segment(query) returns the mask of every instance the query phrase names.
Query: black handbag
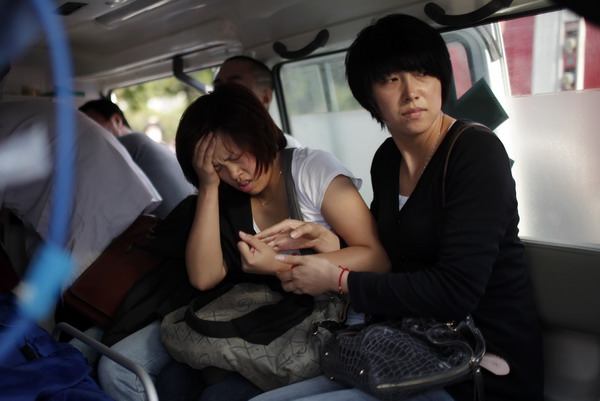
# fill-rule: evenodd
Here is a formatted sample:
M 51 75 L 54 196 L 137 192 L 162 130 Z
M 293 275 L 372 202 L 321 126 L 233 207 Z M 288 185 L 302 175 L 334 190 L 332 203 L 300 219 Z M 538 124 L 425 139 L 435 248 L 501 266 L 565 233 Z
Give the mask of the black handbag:
M 483 386 L 480 370 L 480 362 L 485 352 L 485 343 L 480 332 L 473 323 L 472 318 L 468 318 L 456 325 L 438 322 L 432 319 L 418 318 L 411 318 L 368 325 L 357 325 L 337 332 L 335 336 L 325 344 L 322 350 L 321 366 L 325 376 L 350 386 L 358 388 L 383 400 L 402 400 L 412 395 L 427 390 L 443 387 L 474 377 L 477 398 L 483 400 Z

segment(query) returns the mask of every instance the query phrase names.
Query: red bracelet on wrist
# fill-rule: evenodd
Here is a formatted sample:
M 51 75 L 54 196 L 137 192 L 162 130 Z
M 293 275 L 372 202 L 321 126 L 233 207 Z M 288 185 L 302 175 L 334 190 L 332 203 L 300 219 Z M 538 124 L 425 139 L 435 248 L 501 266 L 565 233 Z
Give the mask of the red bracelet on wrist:
M 297 252 L 293 252 L 291 255 L 295 256 L 299 256 L 301 254 Z M 292 270 L 294 268 L 298 265 L 296 264 L 292 264 L 291 267 Z
M 341 269 L 341 270 L 338 281 L 338 287 L 340 295 L 344 295 L 344 292 L 342 286 L 342 281 L 343 275 L 345 272 L 349 272 L 349 268 L 345 268 L 340 265 L 337 266 Z

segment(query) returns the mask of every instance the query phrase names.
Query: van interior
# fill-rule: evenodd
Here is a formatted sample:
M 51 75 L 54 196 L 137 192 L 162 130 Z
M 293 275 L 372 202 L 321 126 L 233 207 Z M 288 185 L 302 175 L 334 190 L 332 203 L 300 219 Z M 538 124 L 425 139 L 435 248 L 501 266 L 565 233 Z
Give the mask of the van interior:
M 98 97 L 109 97 L 122 107 L 137 132 L 157 130 L 158 140 L 172 146 L 179 116 L 192 100 L 212 90 L 214 77 L 221 63 L 231 56 L 244 55 L 258 59 L 274 70 L 275 99 L 269 110 L 279 126 L 306 146 L 328 150 L 363 180 L 361 193 L 368 205 L 372 197 L 369 170 L 373 153 L 389 135 L 354 100 L 345 81 L 344 56 L 357 33 L 378 17 L 391 13 L 409 13 L 439 29 L 448 45 L 454 70 L 454 91 L 448 114 L 478 121 L 491 127 L 503 142 L 512 161 L 521 218 L 520 233 L 526 245 L 537 304 L 544 331 L 546 401 L 600 401 L 600 295 L 600 135 L 600 19 L 596 6 L 588 1 L 515 0 L 326 0 L 97 0 L 1 1 L 0 6 L 0 66 L 10 64 L 11 70 L 0 84 L 0 102 L 33 99 L 54 103 L 66 90 L 75 107 Z M 20 282 L 29 270 L 31 251 L 27 246 L 29 233 L 1 197 L 4 185 L 15 178 L 0 160 L 0 242 Z M 5 160 L 27 159 L 28 145 L 10 147 L 0 141 L 0 155 Z M 39 321 L 51 330 L 56 325 L 49 310 Z

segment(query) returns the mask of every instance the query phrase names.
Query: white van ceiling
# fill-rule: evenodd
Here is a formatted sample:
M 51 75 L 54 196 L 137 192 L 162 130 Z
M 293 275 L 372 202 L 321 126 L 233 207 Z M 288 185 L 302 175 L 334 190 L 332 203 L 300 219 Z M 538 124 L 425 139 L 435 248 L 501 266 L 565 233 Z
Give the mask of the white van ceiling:
M 267 61 L 276 57 L 271 47 L 275 41 L 282 41 L 291 49 L 303 47 L 323 28 L 329 29 L 331 37 L 326 48 L 320 50 L 332 50 L 350 42 L 360 28 L 367 24 L 375 17 L 392 12 L 406 12 L 431 22 L 422 10 L 428 1 L 414 0 L 164 0 L 88 0 L 70 1 L 56 1 L 57 10 L 61 13 L 70 41 L 76 77 L 80 79 L 100 77 L 166 60 L 176 55 L 197 54 L 188 57 L 194 58 L 194 68 L 218 63 L 230 55 L 244 53 Z M 468 13 L 486 4 L 491 0 L 436 0 L 435 3 L 444 8 L 451 15 Z M 500 13 L 525 11 L 551 5 L 548 1 L 526 0 L 514 0 L 510 6 Z

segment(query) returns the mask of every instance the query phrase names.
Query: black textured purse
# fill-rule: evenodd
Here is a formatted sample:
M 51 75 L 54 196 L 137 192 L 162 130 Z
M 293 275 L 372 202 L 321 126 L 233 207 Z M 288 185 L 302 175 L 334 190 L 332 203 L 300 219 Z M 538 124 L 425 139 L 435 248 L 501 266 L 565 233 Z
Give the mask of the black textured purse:
M 400 320 L 373 324 L 353 326 L 337 332 L 335 337 L 328 341 L 322 349 L 321 366 L 325 376 L 350 386 L 358 388 L 383 400 L 401 400 L 416 393 L 442 387 L 474 377 L 476 397 L 483 400 L 483 386 L 479 365 L 485 351 L 485 343 L 481 334 L 469 317 L 457 325 L 441 323 L 431 319 L 417 318 L 407 318 Z

